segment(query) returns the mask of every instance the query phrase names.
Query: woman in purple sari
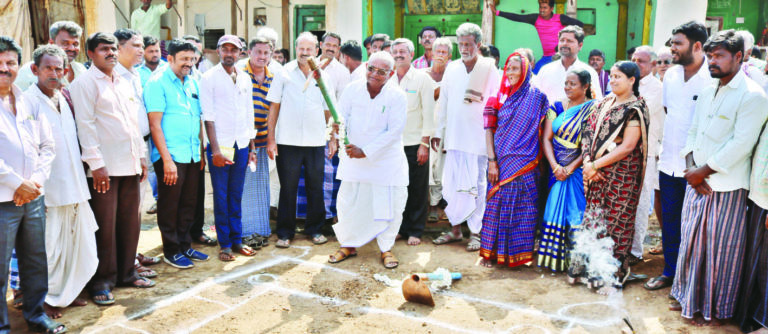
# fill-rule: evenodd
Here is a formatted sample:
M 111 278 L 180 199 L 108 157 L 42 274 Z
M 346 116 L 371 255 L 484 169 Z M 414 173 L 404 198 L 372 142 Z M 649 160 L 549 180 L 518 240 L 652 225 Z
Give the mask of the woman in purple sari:
M 513 53 L 507 59 L 500 89 L 495 97 L 491 97 L 486 105 L 485 122 L 489 163 L 488 172 L 489 188 L 481 235 L 481 264 L 486 267 L 491 267 L 494 262 L 512 267 L 527 263 L 532 260 L 537 216 L 537 205 L 538 195 L 537 188 L 539 152 L 539 144 L 541 133 L 541 123 L 545 116 L 549 105 L 546 96 L 530 84 L 532 73 L 527 58 L 518 53 Z

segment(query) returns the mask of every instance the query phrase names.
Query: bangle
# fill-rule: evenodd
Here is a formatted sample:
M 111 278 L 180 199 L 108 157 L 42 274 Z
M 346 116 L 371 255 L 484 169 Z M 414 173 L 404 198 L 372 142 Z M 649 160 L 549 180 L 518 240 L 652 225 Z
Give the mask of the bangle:
M 599 169 L 596 166 L 594 161 L 592 161 L 591 163 L 590 161 L 591 167 L 592 169 L 596 171 Z
M 496 162 L 497 160 L 495 157 L 493 158 L 488 158 L 488 162 Z
M 430 147 L 429 144 L 422 142 L 419 143 L 419 144 L 428 148 Z

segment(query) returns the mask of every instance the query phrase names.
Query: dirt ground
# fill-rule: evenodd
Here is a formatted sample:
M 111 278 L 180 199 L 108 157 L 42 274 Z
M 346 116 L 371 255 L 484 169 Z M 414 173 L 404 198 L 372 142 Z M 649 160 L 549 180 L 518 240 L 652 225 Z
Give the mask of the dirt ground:
M 197 263 L 194 269 L 179 270 L 162 263 L 153 267 L 159 274 L 156 287 L 149 289 L 121 288 L 115 290 L 116 305 L 101 308 L 93 304 L 64 310 L 62 321 L 74 333 L 332 333 L 631 333 L 627 320 L 636 333 L 740 333 L 735 325 L 718 328 L 699 328 L 691 326 L 675 312 L 667 311 L 669 288 L 652 292 L 644 290 L 641 283 L 631 284 L 620 294 L 609 297 L 599 296 L 583 285 L 569 286 L 563 273 L 554 274 L 535 266 L 510 269 L 498 267 L 487 269 L 477 265 L 477 253 L 466 253 L 463 243 L 435 246 L 429 241 L 413 248 L 398 240 L 393 250 L 400 260 L 400 266 L 393 270 L 383 269 L 375 242 L 361 248 L 357 257 L 335 265 L 327 264 L 327 257 L 339 246 L 334 237 L 325 245 L 313 246 L 307 238 L 299 234 L 290 249 L 275 249 L 273 235 L 270 245 L 251 258 L 239 256 L 235 262 L 224 263 L 215 258 L 218 247 L 202 247 L 196 248 L 212 256 L 210 261 Z M 374 279 L 374 274 L 384 275 L 398 282 L 415 272 L 430 272 L 440 267 L 462 273 L 464 277 L 446 291 L 434 293 L 435 308 L 406 302 L 399 286 L 390 287 Z M 144 215 L 139 251 L 149 255 L 161 255 L 161 242 L 154 215 Z M 633 272 L 655 275 L 662 271 L 663 257 L 645 254 L 645 262 L 632 267 Z M 8 300 L 13 332 L 23 333 L 26 328 L 19 310 L 12 309 Z M 446 222 L 428 224 L 425 239 L 429 240 L 448 226 Z M 653 219 L 646 249 L 657 242 L 659 234 L 657 222 Z M 209 186 L 207 190 L 207 229 L 212 223 L 213 217 Z

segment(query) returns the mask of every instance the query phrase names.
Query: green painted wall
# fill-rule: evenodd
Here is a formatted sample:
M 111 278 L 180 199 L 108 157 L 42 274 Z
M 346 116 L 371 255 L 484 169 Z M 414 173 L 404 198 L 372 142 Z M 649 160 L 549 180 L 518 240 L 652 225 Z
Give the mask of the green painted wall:
M 628 1 L 628 11 L 627 34 L 626 38 L 627 42 L 627 49 L 642 45 L 644 21 L 645 1 L 640 0 Z
M 373 25 L 373 33 L 385 33 L 394 39 L 394 6 L 394 0 L 374 0 L 372 11 L 374 16 Z
M 766 16 L 764 12 L 766 7 L 764 1 L 766 0 L 708 0 L 707 16 L 723 17 L 723 29 L 731 29 L 748 30 L 758 39 L 765 24 Z M 744 23 L 736 23 L 738 17 L 744 18 Z
M 595 25 L 596 35 L 586 36 L 582 50 L 578 55 L 581 60 L 586 62 L 590 50 L 597 48 L 603 50 L 606 54 L 606 64 L 614 64 L 616 57 L 616 47 L 618 16 L 618 4 L 616 0 L 578 0 L 578 8 L 594 8 L 596 20 Z M 527 47 L 532 49 L 537 59 L 543 54 L 537 33 L 532 25 L 510 21 L 503 18 L 497 17 L 495 23 L 495 44 L 499 49 L 503 60 L 517 48 Z M 504 11 L 526 14 L 538 12 L 538 5 L 536 1 L 530 0 L 501 0 L 496 9 Z

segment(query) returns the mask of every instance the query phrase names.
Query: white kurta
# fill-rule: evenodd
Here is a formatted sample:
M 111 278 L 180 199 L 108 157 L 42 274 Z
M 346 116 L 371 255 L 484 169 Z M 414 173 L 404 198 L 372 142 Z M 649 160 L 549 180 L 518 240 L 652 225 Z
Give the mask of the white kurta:
M 337 177 L 342 181 L 337 198 L 337 209 L 339 221 L 333 228 L 342 247 L 360 247 L 376 238 L 381 251 L 390 251 L 402 221 L 402 215 L 407 198 L 408 166 L 402 143 L 402 134 L 406 121 L 406 95 L 396 85 L 386 84 L 375 98 L 371 99 L 367 89 L 366 80 L 352 82 L 345 90 L 340 99 L 339 108 L 350 143 L 362 149 L 367 157 L 360 159 L 353 159 L 341 153 Z
M 443 147 L 447 150 L 442 177 L 442 195 L 448 203 L 445 212 L 451 224 L 455 226 L 467 220 L 471 233 L 480 233 L 484 211 L 487 183 L 487 153 L 483 117 L 483 113 L 487 99 L 497 93 L 501 79 L 495 71 L 491 72 L 483 94 L 484 100 L 480 103 L 465 104 L 463 100 L 470 76 L 462 60 L 449 63 L 442 80 L 440 95 L 438 102 L 438 125 L 435 136 L 444 136 Z
M 48 294 L 45 302 L 56 307 L 66 307 L 78 296 L 96 271 L 98 263 L 95 233 L 98 227 L 88 202 L 90 198 L 83 165 L 80 159 L 80 151 L 74 119 L 68 104 L 59 93 L 53 98 L 58 101 L 60 112 L 52 100 L 42 93 L 37 85 L 32 85 L 25 93 L 31 111 L 41 117 L 45 117 L 50 125 L 55 144 L 55 157 L 52 163 L 51 175 L 44 185 L 46 192 L 45 201 L 47 210 L 45 238 L 48 268 Z

